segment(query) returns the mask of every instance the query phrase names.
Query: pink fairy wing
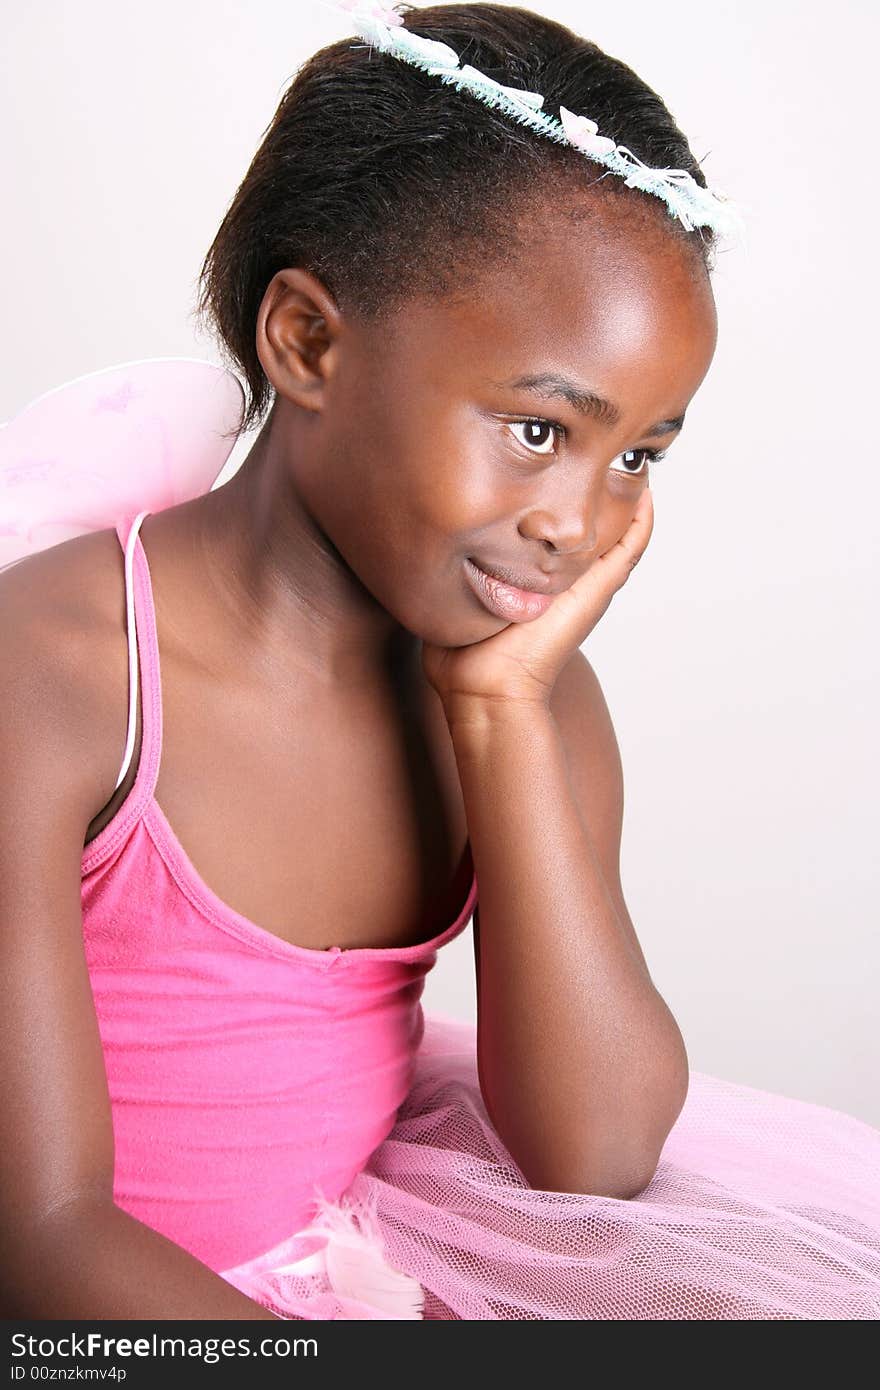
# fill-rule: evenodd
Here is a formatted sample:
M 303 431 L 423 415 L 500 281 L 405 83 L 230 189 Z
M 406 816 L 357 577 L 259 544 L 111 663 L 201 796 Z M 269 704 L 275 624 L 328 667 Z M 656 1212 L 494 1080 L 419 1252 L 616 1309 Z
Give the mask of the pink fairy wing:
M 26 556 L 86 532 L 106 529 L 142 510 L 156 512 L 210 491 L 234 447 L 244 394 L 238 378 L 230 371 L 194 358 L 150 358 L 116 365 L 67 382 L 37 397 L 0 429 L 0 569 Z

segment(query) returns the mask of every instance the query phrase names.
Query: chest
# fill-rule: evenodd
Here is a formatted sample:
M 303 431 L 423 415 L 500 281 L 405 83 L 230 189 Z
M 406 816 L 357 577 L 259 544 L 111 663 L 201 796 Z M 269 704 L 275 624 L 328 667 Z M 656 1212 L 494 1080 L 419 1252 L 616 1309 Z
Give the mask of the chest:
M 245 688 L 214 690 L 168 665 L 163 673 L 163 738 L 155 798 L 196 875 L 227 905 L 273 935 L 311 949 L 414 945 L 438 934 L 458 917 L 471 885 L 466 820 L 453 749 L 439 700 L 426 684 L 402 699 L 392 691 L 331 697 L 325 690 L 299 688 L 282 701 L 259 699 Z M 125 782 L 89 828 L 87 842 L 110 820 L 134 784 L 140 752 L 141 721 L 139 708 L 134 753 Z

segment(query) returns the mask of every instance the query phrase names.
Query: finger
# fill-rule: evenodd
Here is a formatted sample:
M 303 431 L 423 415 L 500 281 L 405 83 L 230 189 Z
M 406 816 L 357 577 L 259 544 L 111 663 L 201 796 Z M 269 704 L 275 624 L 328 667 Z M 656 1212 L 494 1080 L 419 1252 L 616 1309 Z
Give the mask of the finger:
M 653 499 L 649 488 L 645 488 L 639 499 L 635 513 L 629 526 L 624 534 L 609 551 L 605 552 L 601 558 L 604 561 L 610 561 L 615 572 L 620 572 L 621 565 L 624 580 L 628 577 L 645 552 L 653 530 Z
M 599 557 L 571 587 L 558 595 L 544 618 L 538 620 L 546 630 L 548 638 L 556 623 L 559 631 L 576 633 L 578 645 L 585 640 L 607 609 L 614 595 L 624 584 L 647 546 L 653 526 L 653 501 L 647 488 L 641 495 L 633 518 L 623 537 Z M 523 624 L 524 639 L 528 639 L 530 624 Z
M 653 528 L 653 501 L 648 488 L 640 496 L 634 515 L 624 535 L 611 547 L 600 555 L 582 576 L 554 602 L 554 607 L 561 613 L 566 612 L 568 607 L 579 605 L 589 595 L 604 603 L 603 612 L 614 593 L 624 584 L 646 548 Z

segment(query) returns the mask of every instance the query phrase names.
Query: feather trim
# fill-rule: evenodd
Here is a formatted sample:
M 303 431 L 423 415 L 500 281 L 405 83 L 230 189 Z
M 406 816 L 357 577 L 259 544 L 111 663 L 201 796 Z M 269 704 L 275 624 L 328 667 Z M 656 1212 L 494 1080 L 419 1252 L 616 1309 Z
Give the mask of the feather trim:
M 358 1304 L 380 1316 L 396 1320 L 415 1320 L 424 1317 L 424 1292 L 418 1281 L 387 1263 L 383 1239 L 375 1211 L 375 1198 L 366 1201 L 344 1196 L 334 1203 L 320 1196 L 316 1200 L 316 1213 L 310 1225 L 297 1233 L 298 1238 L 321 1237 L 324 1241 L 323 1247 L 292 1263 L 272 1268 L 267 1273 L 306 1275 L 323 1274 L 350 1318 L 371 1317 L 370 1311 L 359 1311 Z

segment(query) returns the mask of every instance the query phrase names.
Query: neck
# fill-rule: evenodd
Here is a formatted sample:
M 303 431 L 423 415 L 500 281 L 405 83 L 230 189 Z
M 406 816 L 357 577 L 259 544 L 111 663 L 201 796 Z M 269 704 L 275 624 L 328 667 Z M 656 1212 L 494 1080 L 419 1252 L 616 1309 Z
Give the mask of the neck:
M 272 668 L 305 670 L 323 683 L 339 687 L 360 686 L 407 668 L 422 644 L 375 601 L 321 529 L 297 487 L 296 469 L 273 441 L 269 420 L 232 480 L 191 503 L 196 532 L 194 544 L 217 599 L 232 622 L 239 651 L 249 660 L 266 661 Z

